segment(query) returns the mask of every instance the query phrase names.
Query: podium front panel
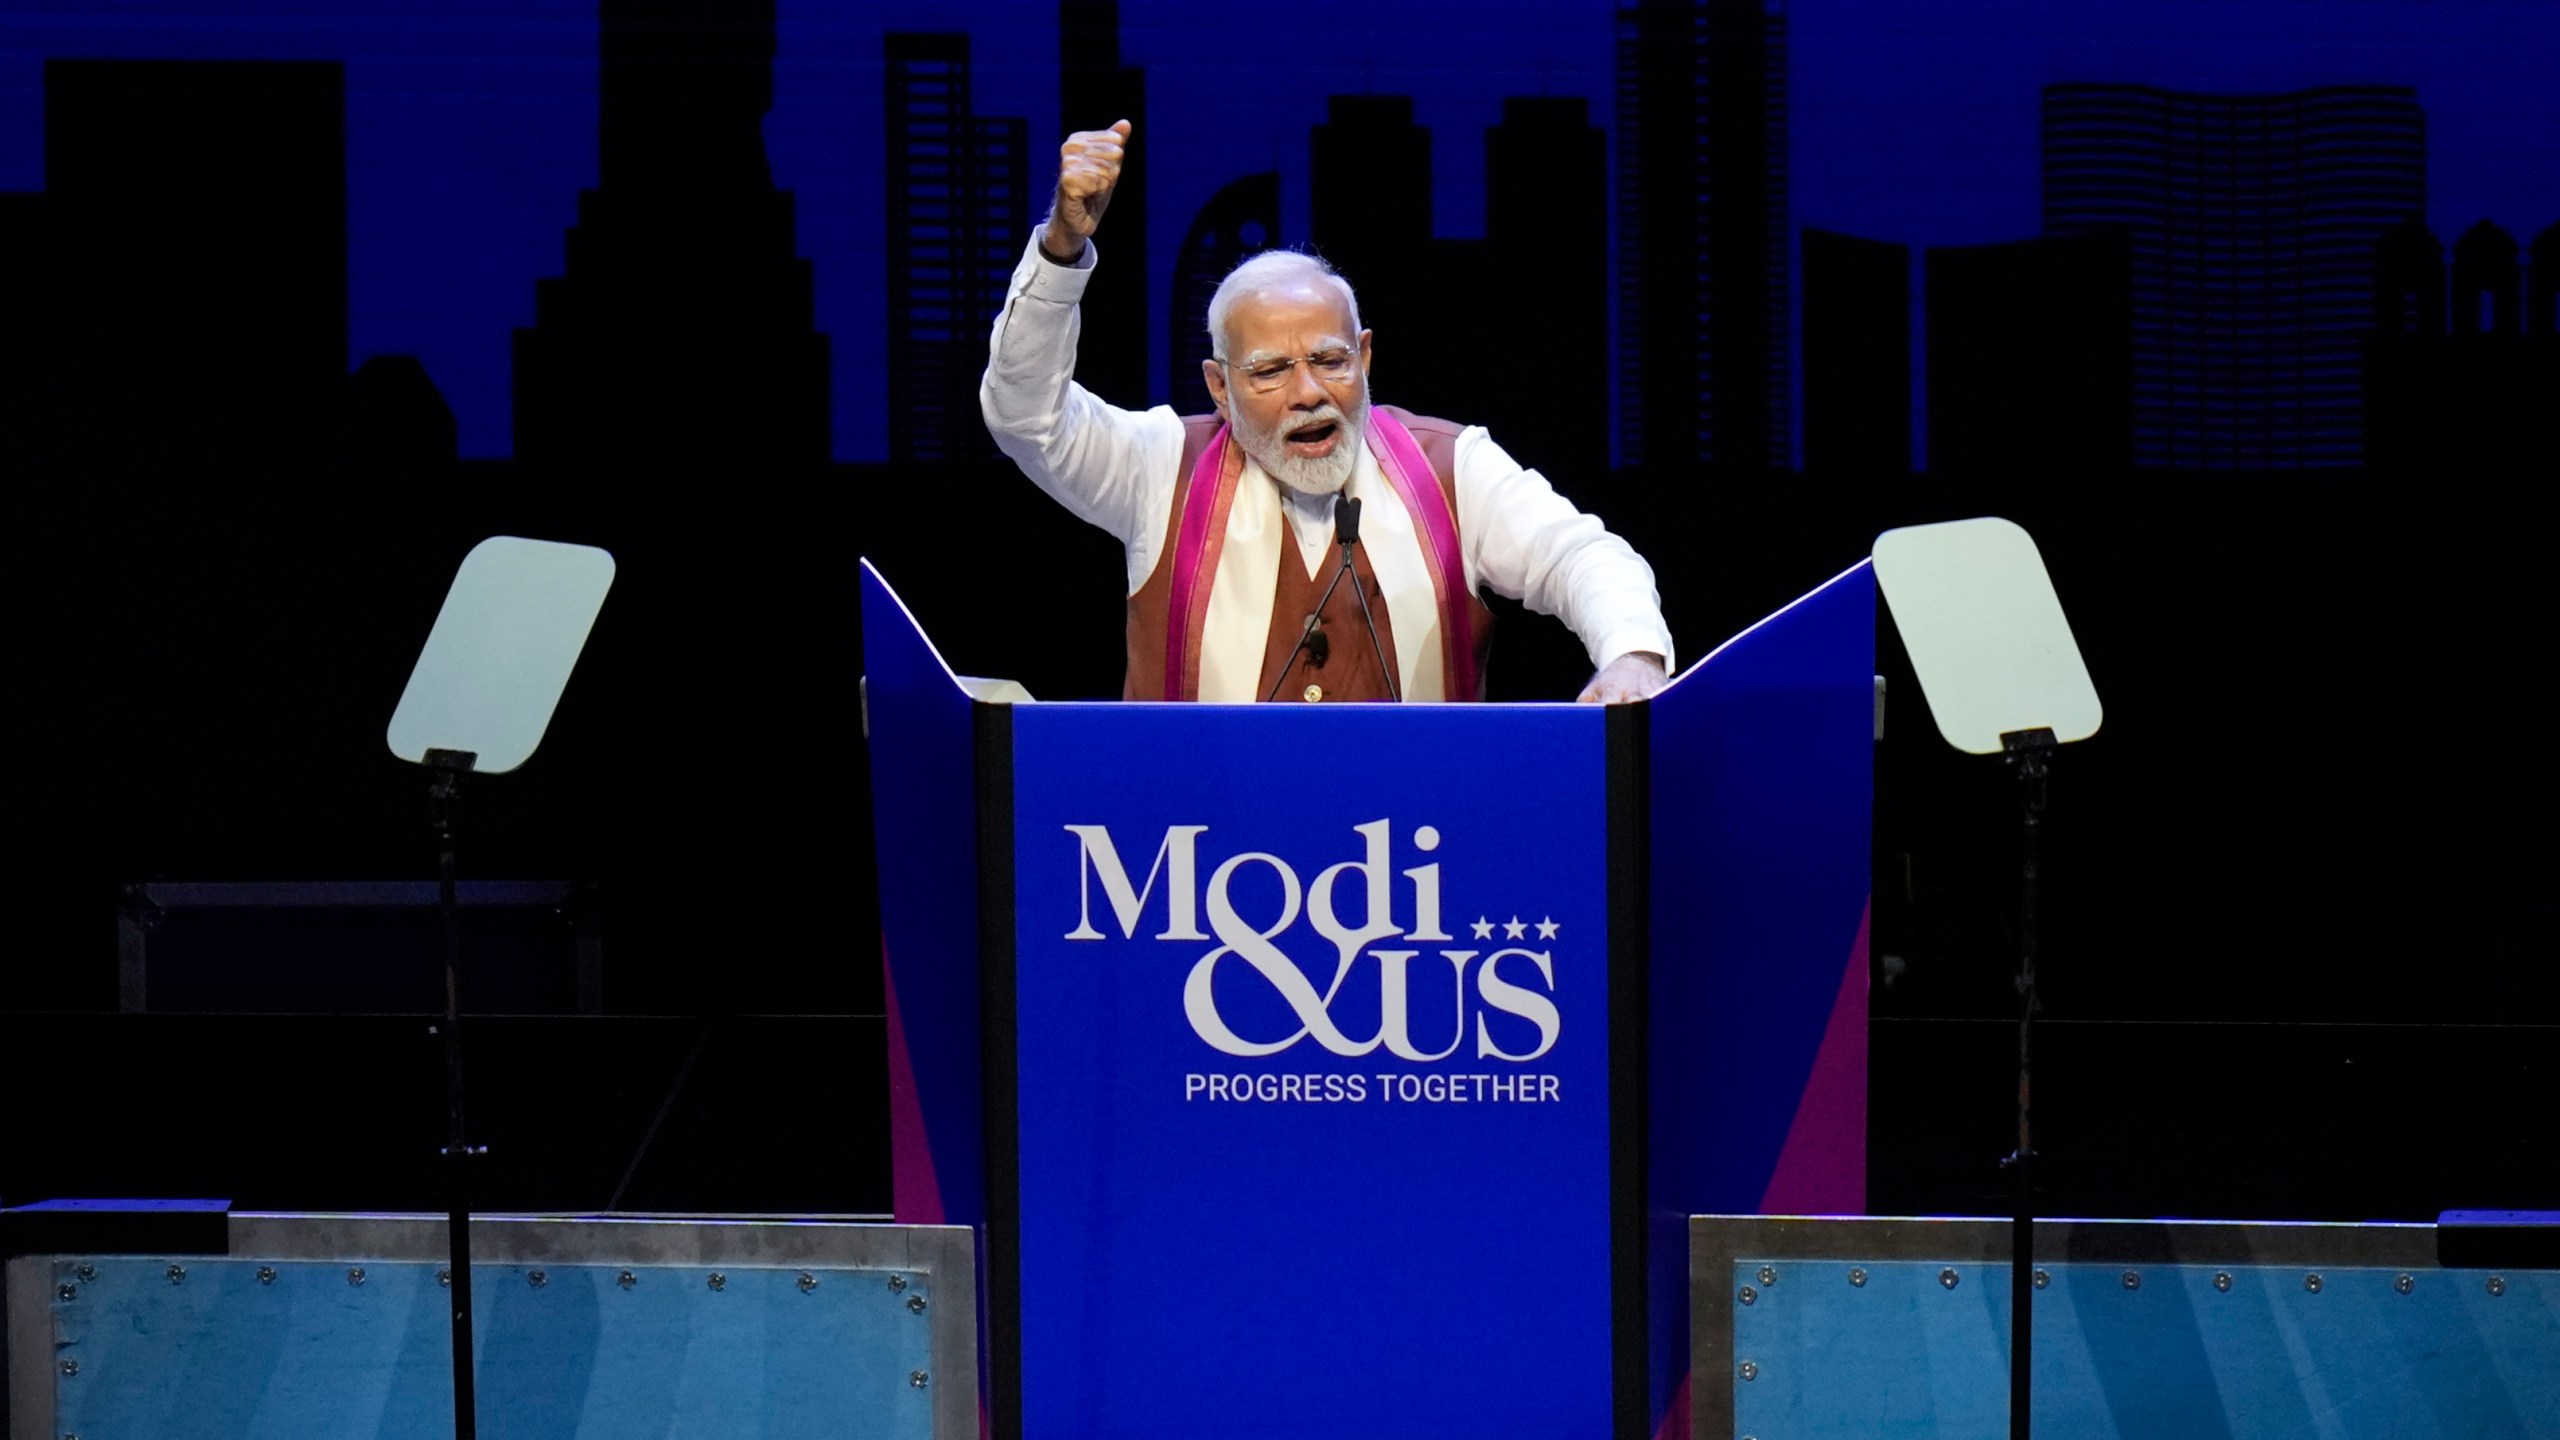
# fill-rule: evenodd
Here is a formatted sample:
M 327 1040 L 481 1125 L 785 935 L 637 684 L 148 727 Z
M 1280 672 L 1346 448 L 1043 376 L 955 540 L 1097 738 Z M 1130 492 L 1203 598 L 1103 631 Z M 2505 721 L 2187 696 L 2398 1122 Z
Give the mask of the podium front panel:
M 1862 1210 L 1873 586 L 1862 562 L 1738 635 L 1645 706 L 1018 705 L 973 702 L 876 571 L 864 573 L 866 690 L 879 844 L 898 1218 L 972 1225 L 981 1240 L 984 1410 L 993 1436 L 1673 1436 L 1690 1425 L 1684 1216 L 1709 1210 Z
M 1610 856 L 1604 712 L 1597 707 L 1047 705 L 1012 710 L 1013 954 L 992 967 L 1012 1019 L 1013 1215 L 998 1214 L 990 1292 L 1017 1315 L 1022 1435 L 1502 1436 L 1604 1435 L 1613 1427 L 1612 1206 L 1635 1182 L 1611 1167 Z

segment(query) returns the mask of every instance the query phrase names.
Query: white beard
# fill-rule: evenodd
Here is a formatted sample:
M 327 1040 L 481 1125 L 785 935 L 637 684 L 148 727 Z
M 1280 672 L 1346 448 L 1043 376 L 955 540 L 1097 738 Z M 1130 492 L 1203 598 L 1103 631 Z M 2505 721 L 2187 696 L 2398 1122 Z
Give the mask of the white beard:
M 1369 397 L 1364 376 L 1357 401 L 1349 413 L 1329 402 L 1316 411 L 1291 415 L 1285 423 L 1297 430 L 1329 420 L 1338 425 L 1338 441 L 1331 452 L 1321 457 L 1291 457 L 1282 446 L 1278 428 L 1260 429 L 1238 415 L 1231 421 L 1238 444 L 1272 478 L 1289 489 L 1311 496 L 1331 495 L 1343 490 L 1356 467 L 1364 439 Z

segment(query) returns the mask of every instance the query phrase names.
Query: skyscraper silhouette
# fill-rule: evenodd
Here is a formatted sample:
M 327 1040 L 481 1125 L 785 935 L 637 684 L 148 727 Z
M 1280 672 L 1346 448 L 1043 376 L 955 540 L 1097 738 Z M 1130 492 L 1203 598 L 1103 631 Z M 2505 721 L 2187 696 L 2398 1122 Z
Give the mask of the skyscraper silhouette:
M 1486 278 L 1486 242 L 1435 239 L 1432 226 L 1433 136 L 1414 121 L 1412 99 L 1401 95 L 1336 95 L 1329 99 L 1327 120 L 1311 132 L 1311 218 L 1316 249 L 1353 284 L 1360 299 L 1361 323 L 1378 334 L 1372 382 L 1379 400 L 1463 420 L 1467 405 L 1483 403 L 1480 389 L 1459 372 L 1468 357 L 1483 354 L 1487 308 L 1477 302 Z
M 335 63 L 52 60 L 45 67 L 48 318 L 36 363 L 60 437 L 92 455 L 163 448 L 200 458 L 224 452 L 258 453 L 276 462 L 325 444 L 347 371 L 346 207 L 343 76 Z
M 2560 393 L 2560 335 L 2551 328 L 2548 292 L 2540 294 L 2538 317 L 2529 302 L 2528 274 L 2543 275 L 2552 255 L 2554 228 L 2538 237 L 2528 273 L 2513 237 L 2492 222 L 2480 221 L 2456 239 L 2449 271 L 2436 239 L 2413 219 L 2389 230 L 2374 257 L 2372 327 L 2363 338 L 2364 463 L 2372 470 L 2468 483 L 2529 478 L 2538 484 L 2560 464 L 2560 448 L 2549 419 L 2550 397 Z
M 1609 467 L 1608 270 L 1606 136 L 1589 121 L 1587 102 L 1579 97 L 1505 97 L 1500 124 L 1486 132 L 1486 236 L 1496 283 L 1535 296 L 1531 314 L 1479 333 L 1472 343 L 1485 347 L 1476 364 L 1465 366 L 1473 410 L 1460 418 L 1501 420 L 1497 438 L 1514 456 L 1588 496 Z M 1509 407 L 1497 418 L 1482 409 L 1523 393 L 1534 394 L 1536 403 Z
M 1910 469 L 1911 376 L 1910 365 L 1910 253 L 1907 246 L 1808 228 L 1801 235 L 1801 259 L 1804 470 L 1811 475 L 1866 477 L 1898 475 Z
M 2522 334 L 2522 273 L 2517 242 L 2500 227 L 2485 219 L 2466 230 L 2453 244 L 2449 314 L 2454 334 Z
M 1645 0 L 1620 14 L 1618 55 L 1620 460 L 1663 468 L 1702 461 L 1744 472 L 1786 465 L 1792 448 L 1791 254 L 1787 188 L 1787 50 L 1784 0 Z
M 828 341 L 814 327 L 814 277 L 809 261 L 796 257 L 793 196 L 774 187 L 762 142 L 775 40 L 773 0 L 603 0 L 600 10 L 600 185 L 581 193 L 564 275 L 537 283 L 535 324 L 515 337 L 515 442 L 517 458 L 540 465 L 628 468 L 776 463 L 818 466 L 832 456 Z
M 1931 248 L 1926 254 L 1927 467 L 1932 474 L 2026 476 L 2066 483 L 2126 468 L 2132 457 L 2132 267 L 2126 235 L 2105 231 L 1986 245 Z
M 1218 190 L 1196 215 L 1174 260 L 1165 398 L 1178 410 L 1192 414 L 1208 409 L 1200 363 L 1211 356 L 1211 343 L 1205 329 L 1209 307 L 1220 280 L 1246 257 L 1278 244 L 1280 196 L 1278 172 L 1270 171 L 1241 177 Z
M 2346 466 L 2359 460 L 2359 335 L 2369 310 L 2373 248 L 2390 225 L 2425 208 L 2425 123 L 2414 91 L 2396 86 L 2342 86 L 2263 96 L 2200 95 L 2132 85 L 2069 84 L 2046 87 L 2042 113 L 2044 230 L 2055 237 L 2121 229 L 2130 238 L 2134 294 L 2136 458 L 2143 465 L 2224 469 Z
M 37 216 L 38 306 L 5 316 L 34 382 L 0 403 L 43 427 L 29 439 L 16 516 L 31 537 L 12 577 L 42 613 L 21 647 L 48 743 L 46 773 L 27 776 L 39 832 L 280 834 L 318 823 L 380 760 L 341 700 L 385 693 L 377 625 L 396 603 L 382 577 L 401 573 L 405 536 L 431 528 L 444 508 L 413 490 L 375 483 L 349 433 L 348 298 L 344 82 L 338 63 L 56 60 L 45 65 L 45 193 Z M 301 778 L 260 788 L 252 805 L 206 805 L 197 776 L 247 770 Z
M 1526 463 L 1589 481 L 1607 469 L 1605 140 L 1579 98 L 1506 97 L 1501 124 L 1485 132 L 1487 168 L 1485 239 L 1438 238 L 1431 223 L 1433 135 L 1415 122 L 1408 96 L 1335 96 L 1311 137 L 1314 246 L 1358 288 L 1362 323 L 1379 334 L 1374 382 L 1379 399 L 1466 422 L 1483 421 L 1514 375 L 1488 382 L 1487 364 L 1504 365 L 1526 348 L 1557 360 L 1534 378 L 1539 401 L 1505 416 L 1499 436 Z M 1533 285 L 1538 297 L 1532 331 L 1484 302 L 1497 286 Z
M 1027 126 L 1021 118 L 980 118 L 972 109 L 968 36 L 936 33 L 886 36 L 887 92 L 886 118 L 890 455 L 893 461 L 983 458 L 995 453 L 978 410 L 976 390 L 985 365 L 988 330 L 1029 232 Z
M 1310 218 L 1314 248 L 1347 277 L 1360 293 L 1363 323 L 1375 329 L 1384 321 L 1400 335 L 1412 327 L 1400 323 L 1408 312 L 1425 309 L 1432 222 L 1432 135 L 1414 121 L 1412 98 L 1400 95 L 1334 95 L 1328 100 L 1327 119 L 1310 134 Z
M 2373 262 L 2373 300 L 2369 329 L 2363 339 L 2361 453 L 2366 468 L 2387 473 L 2405 471 L 2422 462 L 2435 430 L 2430 417 L 2439 407 L 2440 374 L 2434 362 L 2447 328 L 2447 275 L 2442 244 L 2420 217 L 2412 215 L 2389 228 L 2376 244 Z
M 2372 327 L 2382 333 L 2441 334 L 2446 327 L 2446 277 L 2442 243 L 2414 213 L 2387 229 L 2376 243 L 2374 259 L 2374 301 Z
M 1061 116 L 1058 138 L 1077 130 L 1097 129 L 1124 118 L 1133 122 L 1134 143 L 1125 151 L 1121 174 L 1111 194 L 1107 214 L 1110 263 L 1097 266 L 1080 304 L 1081 332 L 1076 368 L 1077 381 L 1113 403 L 1137 409 L 1148 405 L 1150 276 L 1147 239 L 1147 154 L 1152 142 L 1146 115 L 1144 71 L 1120 62 L 1118 0 L 1062 0 L 1059 7 Z

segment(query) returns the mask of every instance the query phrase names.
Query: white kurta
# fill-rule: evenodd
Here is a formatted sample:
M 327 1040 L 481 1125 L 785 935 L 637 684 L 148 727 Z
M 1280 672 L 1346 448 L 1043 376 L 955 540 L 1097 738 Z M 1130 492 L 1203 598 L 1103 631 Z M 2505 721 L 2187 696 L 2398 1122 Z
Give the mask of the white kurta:
M 1044 260 L 1034 238 L 1018 264 L 991 339 L 991 358 L 981 389 L 982 411 L 996 443 L 1045 493 L 1125 544 L 1129 594 L 1142 588 L 1172 543 L 1170 507 L 1185 438 L 1182 419 L 1170 406 L 1136 413 L 1107 404 L 1072 380 L 1080 322 L 1077 308 L 1098 252 L 1090 242 L 1077 266 Z M 1462 431 L 1455 446 L 1456 519 L 1468 586 L 1482 586 L 1561 620 L 1582 640 L 1595 668 L 1634 651 L 1675 658 L 1650 567 L 1626 544 L 1472 426 Z M 1224 702 L 1252 700 L 1267 637 L 1284 518 L 1313 574 L 1331 555 L 1332 496 L 1307 497 L 1278 484 L 1247 458 L 1226 535 L 1203 636 L 1199 699 Z M 1363 501 L 1363 542 L 1388 607 L 1409 699 L 1441 699 L 1441 638 L 1437 603 L 1413 522 L 1365 447 L 1344 493 Z

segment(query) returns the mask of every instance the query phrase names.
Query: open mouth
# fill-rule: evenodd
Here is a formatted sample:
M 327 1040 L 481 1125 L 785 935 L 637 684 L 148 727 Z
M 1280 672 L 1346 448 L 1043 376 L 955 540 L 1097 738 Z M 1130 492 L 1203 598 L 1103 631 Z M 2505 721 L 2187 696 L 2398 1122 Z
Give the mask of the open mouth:
M 1339 431 L 1339 423 L 1334 421 L 1325 421 L 1291 432 L 1288 437 L 1288 442 L 1291 447 L 1305 450 L 1309 453 L 1320 453 L 1329 448 Z

